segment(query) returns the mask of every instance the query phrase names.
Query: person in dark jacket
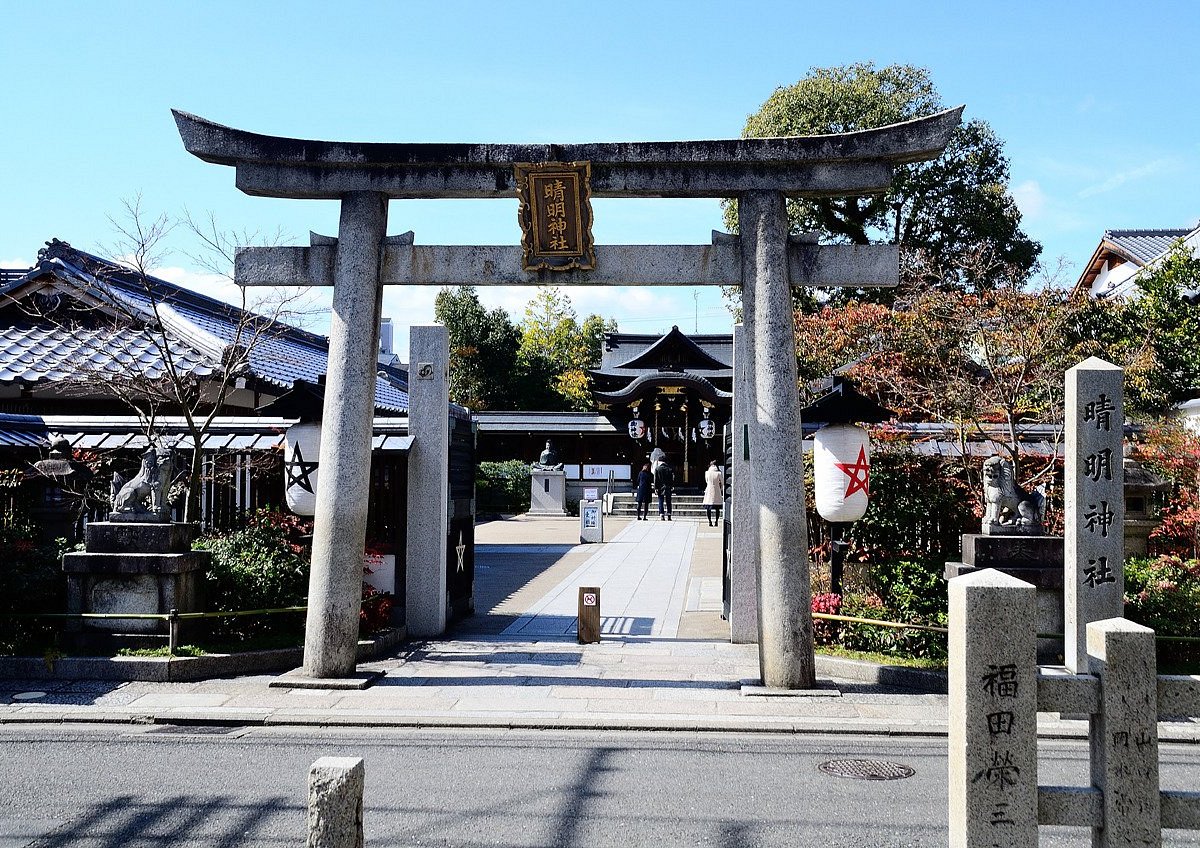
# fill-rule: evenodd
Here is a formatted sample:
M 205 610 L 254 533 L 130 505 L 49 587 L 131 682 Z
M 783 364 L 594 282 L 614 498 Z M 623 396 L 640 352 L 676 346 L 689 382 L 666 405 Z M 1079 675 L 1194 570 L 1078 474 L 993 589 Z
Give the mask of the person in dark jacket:
M 649 507 L 651 501 L 653 489 L 653 476 L 650 469 L 650 465 L 646 463 L 637 477 L 635 494 L 637 513 L 637 520 L 647 520 Z
M 664 460 L 655 465 L 654 474 L 655 488 L 658 495 L 658 503 L 660 520 L 671 521 L 673 486 L 674 479 L 672 467 Z

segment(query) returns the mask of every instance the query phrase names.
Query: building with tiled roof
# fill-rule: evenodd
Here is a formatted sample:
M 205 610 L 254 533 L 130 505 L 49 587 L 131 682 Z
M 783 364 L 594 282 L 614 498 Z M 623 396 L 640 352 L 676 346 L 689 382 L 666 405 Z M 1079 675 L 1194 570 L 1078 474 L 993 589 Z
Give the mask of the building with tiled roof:
M 0 411 L 13 413 L 56 412 L 88 399 L 94 412 L 128 413 L 129 406 L 106 390 L 107 382 L 133 379 L 151 382 L 174 374 L 210 388 L 220 382 L 230 366 L 237 370 L 234 384 L 222 399 L 229 412 L 255 410 L 291 388 L 297 379 L 317 383 L 325 372 L 329 342 L 323 337 L 132 270 L 53 240 L 39 253 L 37 265 L 17 275 L 10 274 L 0 290 Z M 380 415 L 404 415 L 408 409 L 407 372 L 392 365 L 380 364 L 376 388 L 376 409 Z
M 1136 229 L 1106 231 L 1076 284 L 1074 291 L 1098 299 L 1136 297 L 1138 292 L 1137 279 L 1142 272 L 1160 261 L 1180 242 L 1195 254 L 1200 255 L 1200 225 L 1190 229 Z M 1188 428 L 1200 433 L 1200 398 L 1185 401 L 1177 407 L 1176 414 Z M 1183 300 L 1193 304 L 1200 303 L 1200 285 L 1182 291 Z
M 250 312 L 53 240 L 39 253 L 35 267 L 0 273 L 0 468 L 19 471 L 34 489 L 39 484 L 58 497 L 30 468 L 45 455 L 51 436 L 66 438 L 76 453 L 105 474 L 125 469 L 147 445 L 147 430 L 187 456 L 195 443 L 170 382 L 183 383 L 192 415 L 211 419 L 199 444 L 204 456 L 200 519 L 209 526 L 230 526 L 245 512 L 264 506 L 281 508 L 284 502 L 284 436 L 298 417 L 290 412 L 298 395 L 318 400 L 308 413 L 318 416 L 329 350 L 326 338 L 264 315 Z M 369 539 L 386 550 L 405 550 L 408 432 L 408 374 L 392 355 L 381 355 L 377 370 Z M 446 413 L 452 439 L 449 478 L 455 504 L 473 503 L 474 433 L 469 411 L 451 403 Z M 474 516 L 454 514 L 455 544 L 469 544 Z M 470 574 L 458 568 L 453 595 L 458 608 L 470 597 Z M 101 496 L 93 505 L 96 516 L 108 513 Z M 397 562 L 397 578 L 402 585 L 403 562 Z
M 1194 250 L 1200 249 L 1200 226 L 1192 229 L 1138 229 L 1106 230 L 1075 285 L 1075 292 L 1085 292 L 1097 299 L 1128 296 L 1136 291 L 1135 278 L 1142 270 L 1167 254 L 1176 242 L 1182 240 Z M 1199 297 L 1200 292 L 1187 292 L 1184 296 Z

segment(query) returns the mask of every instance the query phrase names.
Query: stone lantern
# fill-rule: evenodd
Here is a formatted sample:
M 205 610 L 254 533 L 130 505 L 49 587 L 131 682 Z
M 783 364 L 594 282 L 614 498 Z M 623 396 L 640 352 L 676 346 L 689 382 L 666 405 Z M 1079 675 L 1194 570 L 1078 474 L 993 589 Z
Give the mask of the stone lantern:
M 1169 482 L 1127 455 L 1123 458 L 1125 511 L 1124 532 L 1124 557 L 1144 557 L 1148 555 L 1148 537 L 1161 523 L 1153 507 L 1157 494 L 1170 486 Z

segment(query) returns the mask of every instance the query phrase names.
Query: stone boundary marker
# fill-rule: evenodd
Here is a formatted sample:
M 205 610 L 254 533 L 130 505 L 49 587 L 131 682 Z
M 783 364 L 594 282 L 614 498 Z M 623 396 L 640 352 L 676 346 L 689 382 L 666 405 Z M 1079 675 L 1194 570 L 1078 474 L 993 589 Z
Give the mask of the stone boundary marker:
M 1087 674 L 1037 666 L 1032 611 L 1033 586 L 991 569 L 950 580 L 950 844 L 959 848 L 1037 848 L 1039 824 L 1091 827 L 1094 846 L 1160 845 L 1162 828 L 1200 829 L 1200 792 L 1162 791 L 1159 785 L 1157 720 L 1164 717 L 1200 716 L 1200 677 L 1156 675 L 1154 631 L 1118 617 L 1086 625 Z M 1037 785 L 1037 739 L 1026 729 L 1035 724 L 1038 711 L 1089 715 L 1090 786 Z
M 308 848 L 362 848 L 364 843 L 363 828 L 363 797 L 365 782 L 364 759 L 347 757 L 322 757 L 313 763 L 309 770 L 308 785 Z

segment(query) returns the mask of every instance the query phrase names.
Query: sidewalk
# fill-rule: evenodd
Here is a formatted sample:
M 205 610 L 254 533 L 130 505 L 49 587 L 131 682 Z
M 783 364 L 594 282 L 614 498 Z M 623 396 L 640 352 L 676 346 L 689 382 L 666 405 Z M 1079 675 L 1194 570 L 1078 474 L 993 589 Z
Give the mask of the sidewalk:
M 444 640 L 404 644 L 392 657 L 358 667 L 383 675 L 366 690 L 341 690 L 270 687 L 279 675 L 257 675 L 190 683 L 0 680 L 0 722 L 134 722 L 286 725 L 649 729 L 946 735 L 947 696 L 852 679 L 868 665 L 819 658 L 817 689 L 801 695 L 771 695 L 742 687 L 758 682 L 757 646 L 731 644 L 724 638 L 671 638 L 686 632 L 728 633 L 720 617 L 718 581 L 715 610 L 704 581 L 719 575 L 719 532 L 696 522 L 613 522 L 608 544 L 579 546 L 577 520 L 515 518 L 477 528 L 477 615 L 458 624 Z M 579 585 L 599 585 L 606 634 L 600 644 L 578 645 L 573 634 L 576 592 Z M 1038 732 L 1049 735 L 1083 736 L 1088 723 L 1043 716 Z M 1200 723 L 1163 724 L 1162 737 L 1200 739 Z

